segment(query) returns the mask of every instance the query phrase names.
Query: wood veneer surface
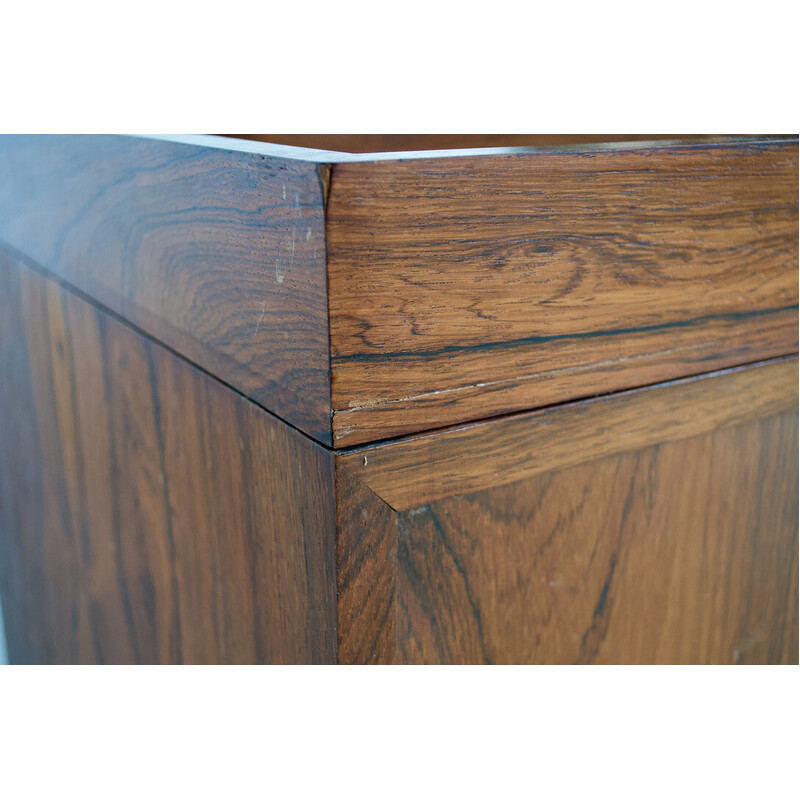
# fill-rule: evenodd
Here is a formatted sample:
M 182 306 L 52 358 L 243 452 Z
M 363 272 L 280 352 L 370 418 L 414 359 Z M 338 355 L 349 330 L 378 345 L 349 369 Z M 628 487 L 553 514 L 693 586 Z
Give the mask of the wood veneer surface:
M 330 396 L 325 249 L 324 177 L 314 163 L 180 142 L 124 136 L 0 136 L 0 239 L 26 256 L 303 431 L 330 445 Z
M 468 480 L 457 495 L 435 498 L 397 513 L 352 472 L 344 456 L 337 459 L 338 527 L 339 656 L 346 663 L 798 663 L 797 437 L 796 364 L 782 364 L 796 376 L 793 385 L 766 381 L 761 389 L 775 401 L 710 429 L 678 439 L 631 436 L 624 450 L 581 451 L 582 439 L 573 444 L 576 457 L 547 469 L 519 470 L 518 480 L 475 488 Z M 430 471 L 454 469 L 481 456 L 462 440 Z M 549 451 L 570 447 L 571 431 L 552 418 Z M 711 404 L 718 401 L 726 379 L 719 377 L 704 381 Z M 630 430 L 635 430 L 641 409 L 631 407 Z M 518 462 L 536 458 L 522 444 Z M 379 447 L 363 451 L 362 458 L 378 458 Z M 682 410 L 687 419 L 695 408 L 690 403 Z
M 797 141 L 772 138 L 675 144 L 627 144 L 451 157 L 350 161 L 333 152 L 309 151 L 218 137 L 8 137 L 0 139 L 0 240 L 323 444 L 344 447 L 625 389 L 797 352 Z
M 12 661 L 38 662 L 332 662 L 461 663 L 776 663 L 797 662 L 797 361 L 781 357 L 797 351 L 797 142 L 763 141 L 339 163 L 132 137 L 0 138 L 0 235 L 18 254 L 0 257 L 0 579 Z M 227 383 L 325 444 L 341 447 L 412 433 L 403 439 L 331 453 L 219 382 Z M 510 417 L 415 434 L 510 412 Z M 99 302 L 142 330 L 137 331 L 99 309 Z M 674 378 L 748 364 L 692 380 Z M 608 398 L 566 402 L 607 391 Z
M 10 659 L 14 663 L 315 663 L 336 660 L 335 618 L 333 465 L 327 451 L 181 359 L 48 280 L 0 255 L 0 582 Z
M 396 660 L 414 663 L 798 663 L 797 414 L 794 410 L 688 439 L 613 456 L 488 491 L 432 503 L 397 519 Z
M 331 662 L 424 663 L 658 663 L 797 662 L 797 363 L 788 359 L 620 396 L 467 427 L 478 439 L 450 430 L 420 438 L 439 443 L 420 454 L 413 439 L 332 454 L 169 352 L 33 271 L 4 258 L 0 264 L 3 297 L 0 402 L 0 576 L 11 657 L 16 662 Z M 441 482 L 408 483 L 401 462 L 444 476 Z M 484 431 L 496 430 L 497 455 L 480 450 Z M 395 512 L 377 493 L 388 488 L 404 499 Z M 652 419 L 646 419 L 638 399 L 647 398 Z
M 336 164 L 332 174 L 327 208 L 334 445 L 351 445 L 691 375 L 797 351 L 798 166 L 796 141 L 643 148 Z
M 433 500 L 509 483 L 595 458 L 688 437 L 754 417 L 774 415 L 797 407 L 798 367 L 796 356 L 687 379 L 470 425 L 402 439 L 341 454 L 337 463 L 366 484 L 394 510 L 404 511 Z

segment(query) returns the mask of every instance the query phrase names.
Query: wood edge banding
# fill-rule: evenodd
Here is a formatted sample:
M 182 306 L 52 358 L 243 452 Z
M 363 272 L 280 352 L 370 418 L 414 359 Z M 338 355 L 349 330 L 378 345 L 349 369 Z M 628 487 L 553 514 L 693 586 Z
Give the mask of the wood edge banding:
M 768 417 L 798 405 L 798 364 L 796 355 L 774 360 L 598 398 L 420 436 L 340 454 L 336 459 L 351 477 L 359 479 L 397 513 L 445 498 L 515 482 L 545 472 L 667 441 L 681 440 L 755 417 Z

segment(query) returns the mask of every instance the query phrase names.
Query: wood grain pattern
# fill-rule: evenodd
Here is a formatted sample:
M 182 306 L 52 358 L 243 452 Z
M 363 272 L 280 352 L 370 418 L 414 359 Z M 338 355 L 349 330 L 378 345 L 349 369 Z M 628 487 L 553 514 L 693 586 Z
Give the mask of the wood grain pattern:
M 591 452 L 564 469 L 562 463 L 518 481 L 435 501 L 400 513 L 391 511 L 336 459 L 339 499 L 351 509 L 339 515 L 339 567 L 340 660 L 348 663 L 798 663 L 798 494 L 797 408 L 779 412 L 765 404 L 764 414 L 685 438 L 599 456 Z M 548 431 L 552 440 L 570 435 L 555 422 Z M 464 442 L 452 459 L 473 456 Z
M 795 410 L 687 439 L 609 457 L 495 489 L 440 501 L 399 516 L 397 545 L 397 662 L 419 663 L 798 663 L 797 527 L 797 414 Z
M 116 136 L 0 136 L 0 239 L 297 427 L 325 443 L 330 443 L 330 391 L 325 251 L 324 183 L 316 164 L 164 141 Z
M 360 449 L 341 455 L 337 461 L 381 497 L 392 509 L 403 511 L 441 498 L 505 484 L 603 456 L 637 449 L 656 443 L 683 439 L 750 418 L 779 413 L 798 406 L 798 365 L 796 356 L 756 365 L 548 409 Z
M 397 515 L 361 481 L 354 479 L 341 460 L 336 461 L 337 510 L 337 628 L 339 661 L 344 664 L 389 664 L 394 661 L 396 649 L 395 616 L 395 587 L 397 539 Z
M 337 164 L 333 168 L 328 201 L 328 244 L 334 445 L 349 445 L 676 378 L 797 352 L 798 163 L 796 141 L 683 146 Z
M 326 164 L 259 153 L 257 143 L 239 142 L 235 151 L 208 144 L 126 137 L 7 137 L 0 138 L 0 240 L 324 444 L 342 447 L 639 386 L 797 351 L 797 143 L 774 140 L 598 149 L 390 161 Z
M 330 453 L 184 361 L 41 276 L 0 256 L 0 531 L 0 583 L 10 659 L 16 663 L 314 663 L 335 661 L 334 476 Z

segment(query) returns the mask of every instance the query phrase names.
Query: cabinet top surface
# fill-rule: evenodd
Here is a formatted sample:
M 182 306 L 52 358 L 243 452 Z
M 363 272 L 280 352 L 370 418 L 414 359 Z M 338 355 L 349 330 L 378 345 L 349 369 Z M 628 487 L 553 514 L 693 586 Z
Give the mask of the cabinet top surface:
M 332 164 L 403 160 L 411 160 L 565 152 L 617 150 L 644 150 L 659 148 L 687 147 L 712 144 L 757 144 L 761 142 L 797 141 L 797 135 L 750 135 L 744 136 L 722 135 L 632 134 L 511 134 L 481 135 L 415 134 L 366 135 L 350 134 L 291 135 L 241 134 L 199 135 L 163 135 L 148 137 L 208 147 L 253 153 L 270 157 Z

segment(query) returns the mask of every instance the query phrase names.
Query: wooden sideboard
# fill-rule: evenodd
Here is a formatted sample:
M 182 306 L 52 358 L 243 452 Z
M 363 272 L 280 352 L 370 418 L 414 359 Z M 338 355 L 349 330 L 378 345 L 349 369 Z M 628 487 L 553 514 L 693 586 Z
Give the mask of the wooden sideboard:
M 456 152 L 456 138 L 273 137 L 1 136 L 0 141 L 0 587 L 10 661 L 23 663 L 798 663 L 798 140 L 784 137 L 610 137 L 485 137 Z

